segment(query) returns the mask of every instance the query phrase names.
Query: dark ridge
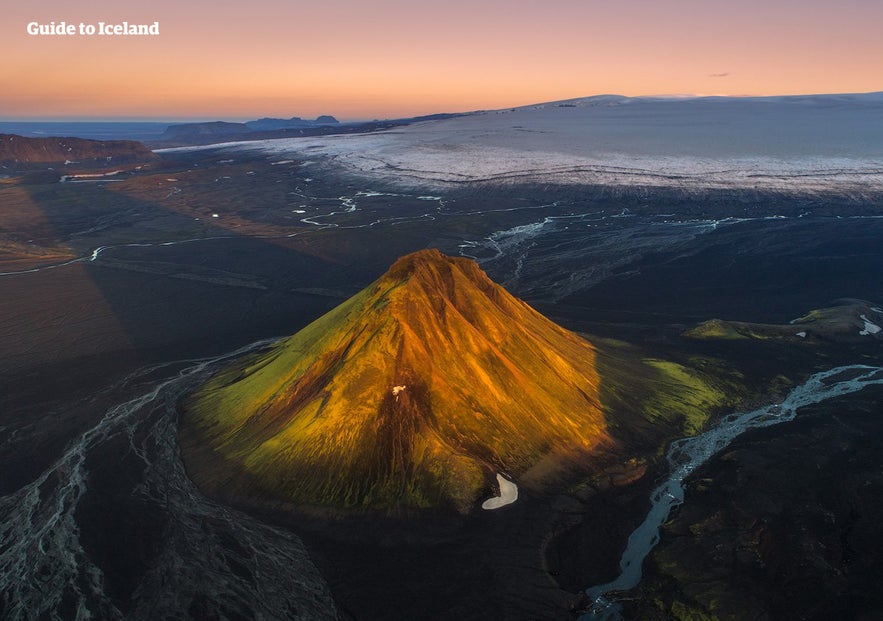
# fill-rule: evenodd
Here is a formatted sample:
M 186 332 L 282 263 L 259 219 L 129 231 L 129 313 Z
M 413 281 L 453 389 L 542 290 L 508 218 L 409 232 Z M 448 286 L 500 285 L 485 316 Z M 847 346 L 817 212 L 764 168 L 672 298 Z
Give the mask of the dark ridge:
M 71 137 L 30 138 L 12 134 L 0 134 L 0 166 L 13 170 L 32 170 L 49 166 L 108 167 L 157 161 L 160 158 L 140 142 L 128 140 L 101 141 Z
M 288 120 L 266 118 L 244 123 L 214 122 L 171 125 L 159 139 L 150 143 L 153 148 L 165 148 L 183 146 L 207 145 L 233 141 L 244 141 L 345 134 L 365 133 L 390 129 L 424 121 L 442 120 L 467 115 L 472 113 L 444 113 L 415 117 L 386 120 L 374 120 L 365 122 L 341 123 L 331 116 L 325 115 L 318 117 L 314 122 L 295 118 Z

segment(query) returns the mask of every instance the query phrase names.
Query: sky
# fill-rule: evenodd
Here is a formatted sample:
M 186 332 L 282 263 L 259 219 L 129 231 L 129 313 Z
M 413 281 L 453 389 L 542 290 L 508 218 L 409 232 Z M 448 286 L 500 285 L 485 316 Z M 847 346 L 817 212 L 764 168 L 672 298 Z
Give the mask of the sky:
M 246 119 L 331 114 L 344 121 L 509 107 L 599 94 L 646 95 L 765 95 L 883 91 L 883 3 L 879 0 L 523 0 L 448 0 L 444 3 L 415 0 L 253 0 L 249 2 L 226 0 L 81 1 L 45 0 L 6 4 L 0 24 L 0 119 Z M 29 22 L 75 24 L 160 23 L 158 36 L 28 35 Z

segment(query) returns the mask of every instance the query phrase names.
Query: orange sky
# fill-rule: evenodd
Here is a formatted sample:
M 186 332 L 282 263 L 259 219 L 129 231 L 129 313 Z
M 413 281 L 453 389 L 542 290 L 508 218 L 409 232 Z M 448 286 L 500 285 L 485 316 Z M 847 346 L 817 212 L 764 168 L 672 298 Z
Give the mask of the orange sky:
M 739 0 L 640 0 L 450 1 L 432 4 L 418 0 L 328 0 L 306 3 L 292 0 L 212 1 L 199 0 L 138 2 L 122 0 L 81 3 L 46 0 L 4 7 L 0 36 L 0 119 L 89 117 L 242 118 L 334 115 L 341 119 L 387 118 L 437 112 L 488 109 L 604 93 L 631 95 L 676 94 L 754 95 L 883 91 L 883 3 L 879 0 Z M 160 36 L 139 38 L 31 36 L 25 31 L 29 21 L 81 23 L 160 22 Z

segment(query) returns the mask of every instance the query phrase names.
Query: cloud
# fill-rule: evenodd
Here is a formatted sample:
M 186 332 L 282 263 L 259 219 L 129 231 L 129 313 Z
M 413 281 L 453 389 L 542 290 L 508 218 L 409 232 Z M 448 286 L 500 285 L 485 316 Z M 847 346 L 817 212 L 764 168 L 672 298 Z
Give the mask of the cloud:
M 720 73 L 710 74 L 709 77 L 716 78 L 720 78 L 729 76 L 731 74 L 728 72 L 723 72 L 725 73 Z

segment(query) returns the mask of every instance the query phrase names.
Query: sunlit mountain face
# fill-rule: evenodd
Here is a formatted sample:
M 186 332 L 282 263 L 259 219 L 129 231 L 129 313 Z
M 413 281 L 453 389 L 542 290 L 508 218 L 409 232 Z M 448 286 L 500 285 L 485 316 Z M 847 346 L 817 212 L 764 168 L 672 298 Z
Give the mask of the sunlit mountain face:
M 599 398 L 599 381 L 593 345 L 550 321 L 491 281 L 475 262 L 429 250 L 408 255 L 395 262 L 386 274 L 330 313 L 268 351 L 222 371 L 184 403 L 183 435 L 189 471 L 199 484 L 247 496 L 256 492 L 299 503 L 344 509 L 452 507 L 467 513 L 482 496 L 492 495 L 497 473 L 518 479 L 538 467 L 548 469 L 585 455 L 610 442 Z

